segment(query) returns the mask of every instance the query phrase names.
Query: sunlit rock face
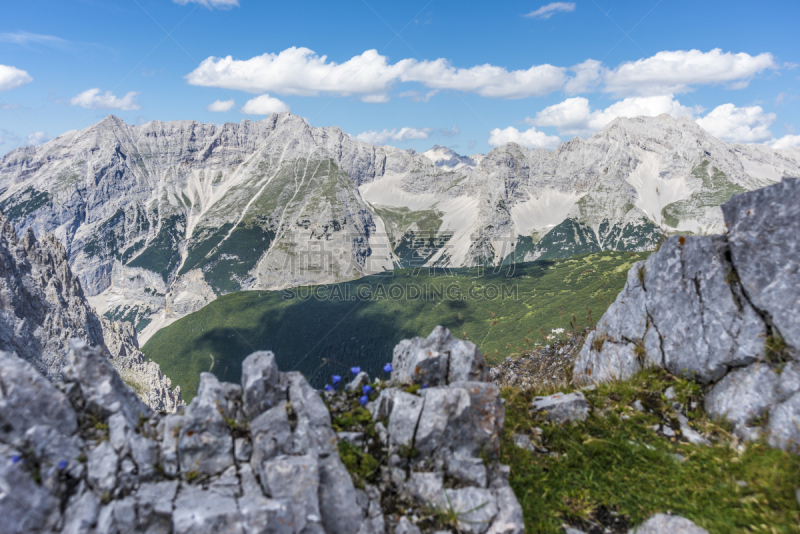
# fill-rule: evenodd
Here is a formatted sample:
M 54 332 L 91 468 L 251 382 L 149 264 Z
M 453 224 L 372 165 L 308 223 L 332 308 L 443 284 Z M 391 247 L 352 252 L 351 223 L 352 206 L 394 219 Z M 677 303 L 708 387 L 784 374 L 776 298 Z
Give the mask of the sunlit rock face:
M 729 420 L 740 439 L 753 440 L 763 436 L 774 446 L 800 453 L 800 430 L 796 424 L 800 411 L 800 269 L 800 179 L 786 178 L 780 183 L 735 196 L 722 206 L 727 234 L 711 236 L 676 236 L 666 240 L 659 250 L 631 268 L 626 286 L 598 323 L 596 330 L 590 333 L 576 361 L 573 376 L 578 383 L 624 379 L 646 366 L 657 366 L 705 385 L 705 409 L 710 416 Z

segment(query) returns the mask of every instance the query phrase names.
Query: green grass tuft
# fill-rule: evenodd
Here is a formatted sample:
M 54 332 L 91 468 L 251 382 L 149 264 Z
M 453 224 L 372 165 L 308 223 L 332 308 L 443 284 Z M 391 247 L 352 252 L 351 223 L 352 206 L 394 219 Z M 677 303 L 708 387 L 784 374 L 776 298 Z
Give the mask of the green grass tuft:
M 506 423 L 502 441 L 501 462 L 512 467 L 510 482 L 523 508 L 527 532 L 562 534 L 562 523 L 587 526 L 610 516 L 627 525 L 639 525 L 653 514 L 668 511 L 688 518 L 712 533 L 760 532 L 781 533 L 797 532 L 800 527 L 800 511 L 795 494 L 800 478 L 800 458 L 760 443 L 748 443 L 741 452 L 734 446 L 725 426 L 706 420 L 701 411 L 702 393 L 698 384 L 656 370 L 647 370 L 624 382 L 599 385 L 595 391 L 583 391 L 593 410 L 585 422 L 559 426 L 532 419 L 528 410 L 534 395 L 553 393 L 505 389 Z M 685 406 L 693 426 L 712 438 L 712 446 L 697 446 L 658 434 L 651 427 L 657 423 L 676 422 L 672 402 L 680 402 Z M 511 438 L 514 433 L 523 433 L 554 455 L 532 453 L 514 446 Z M 661 393 L 671 385 L 676 392 L 674 400 L 666 400 Z M 630 405 L 640 399 L 646 408 L 644 414 L 633 410 Z M 541 428 L 541 438 L 534 429 L 535 425 Z

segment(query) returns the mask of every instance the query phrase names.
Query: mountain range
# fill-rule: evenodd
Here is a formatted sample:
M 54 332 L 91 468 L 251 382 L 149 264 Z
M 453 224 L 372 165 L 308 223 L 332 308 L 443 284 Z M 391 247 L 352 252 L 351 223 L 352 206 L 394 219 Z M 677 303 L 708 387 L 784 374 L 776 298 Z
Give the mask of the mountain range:
M 512 143 L 467 158 L 439 145 L 423 154 L 357 141 L 337 127 L 318 128 L 287 112 L 259 121 L 218 126 L 184 121 L 128 125 L 113 115 L 81 131 L 70 131 L 42 145 L 17 149 L 0 159 L 0 208 L 20 235 L 30 228 L 37 237 L 52 232 L 64 248 L 90 304 L 109 319 L 133 322 L 143 343 L 161 328 L 227 293 L 247 289 L 278 289 L 309 284 L 329 284 L 402 267 L 495 265 L 607 250 L 641 251 L 653 248 L 667 233 L 706 234 L 724 231 L 720 205 L 734 194 L 775 183 L 785 176 L 800 176 L 800 150 L 724 143 L 690 120 L 662 116 L 618 119 L 587 139 L 575 138 L 552 150 L 528 149 Z

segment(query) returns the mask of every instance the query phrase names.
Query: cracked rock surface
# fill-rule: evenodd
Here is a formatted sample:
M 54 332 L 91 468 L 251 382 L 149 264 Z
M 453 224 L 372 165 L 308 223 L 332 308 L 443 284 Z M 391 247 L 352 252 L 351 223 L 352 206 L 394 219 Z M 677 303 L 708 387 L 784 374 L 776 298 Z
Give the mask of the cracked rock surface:
M 360 391 L 319 394 L 297 372 L 280 373 L 271 352 L 255 352 L 244 361 L 241 385 L 220 382 L 210 373 L 202 373 L 197 397 L 173 414 L 156 413 L 127 386 L 101 348 L 73 339 L 61 380 L 53 385 L 32 364 L 9 352 L 0 352 L 0 512 L 3 532 L 127 532 L 341 534 L 456 532 L 520 534 L 524 531 L 522 511 L 508 483 L 508 468 L 497 463 L 504 413 L 497 386 L 481 380 L 450 382 L 446 374 L 440 384 L 426 388 L 396 381 L 375 384 L 367 408 L 360 408 L 371 431 L 358 437 L 343 432 L 345 446 L 384 452 L 379 470 L 366 484 L 345 467 L 327 403 L 357 401 Z M 437 343 L 441 353 L 449 354 L 450 369 L 481 370 L 475 378 L 486 378 L 484 360 L 473 344 L 455 340 L 448 330 L 438 328 L 425 342 Z M 425 516 L 450 518 L 425 523 Z M 394 362 L 402 369 L 397 350 Z
M 626 286 L 588 337 L 576 361 L 573 375 L 578 384 L 627 378 L 646 365 L 659 366 L 707 385 L 706 408 L 709 414 L 730 420 L 738 437 L 752 440 L 765 433 L 771 445 L 792 451 L 800 446 L 800 429 L 791 422 L 800 419 L 800 319 L 800 179 L 785 178 L 781 183 L 735 196 L 722 206 L 728 233 L 720 236 L 671 237 L 644 262 L 639 262 L 629 271 Z

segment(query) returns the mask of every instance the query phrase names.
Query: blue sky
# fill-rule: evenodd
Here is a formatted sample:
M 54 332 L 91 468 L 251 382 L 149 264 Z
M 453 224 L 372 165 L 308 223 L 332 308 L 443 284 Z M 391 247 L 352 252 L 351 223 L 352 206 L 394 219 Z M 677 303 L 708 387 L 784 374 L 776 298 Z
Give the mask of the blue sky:
M 88 126 L 112 112 L 129 123 L 188 119 L 217 124 L 263 119 L 264 113 L 288 109 L 317 126 L 338 126 L 351 135 L 375 143 L 425 150 L 438 143 L 464 154 L 486 152 L 502 142 L 515 141 L 527 146 L 551 148 L 575 135 L 586 137 L 618 116 L 663 113 L 691 116 L 714 135 L 730 141 L 767 143 L 779 147 L 800 145 L 800 40 L 796 36 L 800 2 L 660 1 L 491 2 L 407 1 L 274 2 L 250 0 L 98 0 L 58 1 L 32 0 L 5 4 L 0 22 L 0 153 Z

